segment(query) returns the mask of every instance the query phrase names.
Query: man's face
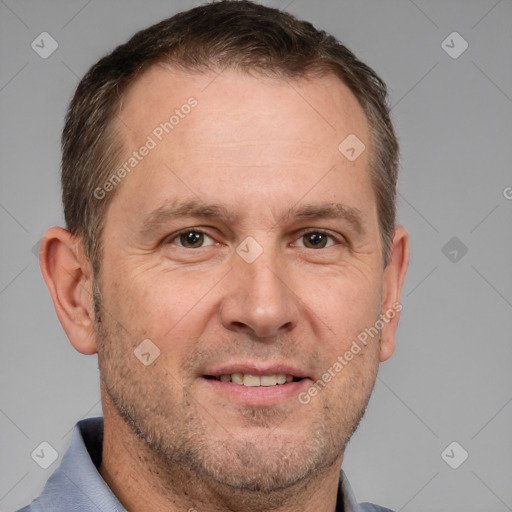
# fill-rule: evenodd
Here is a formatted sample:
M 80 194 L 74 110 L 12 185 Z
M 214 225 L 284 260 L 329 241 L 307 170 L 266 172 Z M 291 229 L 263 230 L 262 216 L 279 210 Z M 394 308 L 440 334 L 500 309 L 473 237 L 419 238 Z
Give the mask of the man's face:
M 279 79 L 257 78 L 227 70 L 221 74 L 189 74 L 156 66 L 144 74 L 126 93 L 117 124 L 128 158 L 151 138 L 155 144 L 119 184 L 106 218 L 100 285 L 102 311 L 96 334 L 102 378 L 113 402 L 153 449 L 172 465 L 180 464 L 219 482 L 247 489 L 278 489 L 341 460 L 344 447 L 365 409 L 374 383 L 379 361 L 379 338 L 374 336 L 310 401 L 299 400 L 351 346 L 356 337 L 379 318 L 383 289 L 382 257 L 376 205 L 368 171 L 369 127 L 362 110 L 348 89 L 334 77 L 289 82 Z M 366 150 L 352 162 L 337 147 L 351 133 L 366 145 Z M 147 338 L 161 353 L 148 367 L 133 352 Z M 155 129 L 177 110 L 182 114 L 169 133 Z M 148 218 L 159 208 L 173 210 L 169 215 Z M 191 108 L 181 108 L 192 97 L 198 102 Z

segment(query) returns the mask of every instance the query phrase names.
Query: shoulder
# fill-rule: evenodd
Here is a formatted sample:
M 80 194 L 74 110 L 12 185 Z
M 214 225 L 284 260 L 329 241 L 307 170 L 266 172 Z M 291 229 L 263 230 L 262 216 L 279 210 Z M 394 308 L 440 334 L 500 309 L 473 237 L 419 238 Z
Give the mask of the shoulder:
M 41 499 L 37 498 L 29 504 L 18 510 L 15 512 L 43 512 L 46 510 L 52 510 L 51 508 L 47 508 L 44 504 L 41 504 L 40 500 Z
M 123 510 L 119 505 L 117 500 L 99 474 L 97 467 L 101 459 L 102 445 L 103 422 L 102 418 L 88 418 L 77 423 L 74 428 L 70 445 L 63 456 L 60 464 L 50 476 L 39 496 L 29 504 L 16 512 L 67 512 L 90 511 L 92 506 L 99 510 Z M 110 505 L 110 507 L 102 508 L 96 504 Z

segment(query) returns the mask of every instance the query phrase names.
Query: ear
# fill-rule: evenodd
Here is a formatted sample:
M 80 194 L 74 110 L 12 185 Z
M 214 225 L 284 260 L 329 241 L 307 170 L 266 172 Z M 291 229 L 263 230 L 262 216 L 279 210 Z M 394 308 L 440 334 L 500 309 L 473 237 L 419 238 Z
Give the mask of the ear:
M 54 227 L 47 230 L 43 238 L 39 255 L 40 267 L 45 281 L 50 293 L 59 320 L 68 338 L 75 349 L 84 354 L 92 354 L 97 352 L 94 330 L 94 305 L 92 297 L 92 268 L 84 252 L 82 243 L 68 231 L 59 227 Z
M 381 312 L 384 324 L 381 333 L 380 351 L 379 356 L 381 362 L 385 361 L 390 358 L 394 351 L 395 347 L 395 335 L 398 325 L 402 306 L 400 302 L 401 292 L 409 261 L 409 251 L 408 234 L 406 230 L 403 226 L 397 226 L 394 233 L 389 262 L 384 272 L 383 281 L 383 291 L 382 310 Z

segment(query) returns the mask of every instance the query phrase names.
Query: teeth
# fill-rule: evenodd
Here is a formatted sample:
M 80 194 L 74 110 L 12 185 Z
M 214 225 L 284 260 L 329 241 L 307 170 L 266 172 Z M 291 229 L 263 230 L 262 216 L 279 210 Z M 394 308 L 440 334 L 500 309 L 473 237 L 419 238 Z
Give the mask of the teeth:
M 255 376 L 248 374 L 244 374 L 243 381 L 243 385 L 246 386 L 253 387 L 260 386 L 261 382 L 261 380 L 259 376 Z
M 268 375 L 264 376 L 260 376 L 260 385 L 263 386 L 275 386 L 278 382 L 277 375 Z
M 231 382 L 242 385 L 244 384 L 244 375 L 240 373 L 235 373 L 231 375 Z
M 251 374 L 234 373 L 222 375 L 218 378 L 221 382 L 229 382 L 250 387 L 271 387 L 277 385 L 282 385 L 293 381 L 293 376 L 284 374 L 276 374 L 260 376 L 251 375 Z

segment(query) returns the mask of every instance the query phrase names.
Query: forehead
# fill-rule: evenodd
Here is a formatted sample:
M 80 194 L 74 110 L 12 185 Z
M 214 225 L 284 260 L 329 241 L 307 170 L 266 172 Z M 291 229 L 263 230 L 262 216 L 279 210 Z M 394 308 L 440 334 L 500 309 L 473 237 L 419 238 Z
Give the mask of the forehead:
M 296 203 L 309 189 L 324 190 L 332 201 L 351 198 L 357 202 L 373 199 L 367 168 L 368 155 L 371 145 L 368 123 L 363 111 L 353 94 L 337 77 L 330 75 L 319 78 L 293 80 L 255 76 L 231 70 L 203 73 L 191 73 L 159 65 L 152 67 L 133 83 L 124 95 L 117 123 L 123 142 L 127 159 L 150 139 L 154 146 L 122 183 L 116 199 L 142 213 L 172 199 L 172 195 L 195 195 L 210 201 L 209 195 L 215 194 L 217 202 L 250 199 L 251 204 L 267 200 L 269 208 L 276 208 L 268 202 L 271 198 L 283 204 Z M 352 163 L 340 153 L 338 146 L 346 137 L 355 134 L 368 148 Z
M 166 120 L 191 97 L 197 99 L 202 114 L 211 115 L 209 127 L 203 115 L 200 120 L 200 128 L 218 128 L 207 134 L 209 141 L 222 141 L 225 136 L 231 141 L 245 138 L 253 130 L 265 129 L 269 135 L 279 134 L 281 138 L 307 134 L 307 138 L 313 143 L 328 138 L 335 142 L 349 130 L 356 131 L 363 138 L 367 137 L 368 127 L 366 116 L 350 89 L 333 74 L 297 79 L 263 76 L 230 70 L 204 72 L 186 72 L 164 64 L 158 64 L 151 67 L 132 83 L 123 96 L 120 116 L 127 131 L 126 136 L 150 133 L 156 124 Z M 235 133 L 220 129 L 228 123 L 235 124 L 243 131 Z M 194 116 L 186 123 L 189 131 L 199 126 L 193 119 L 201 116 Z M 278 115 L 289 116 L 290 121 Z M 174 133 L 184 131 L 177 129 Z M 201 135 L 197 131 L 194 136 Z

